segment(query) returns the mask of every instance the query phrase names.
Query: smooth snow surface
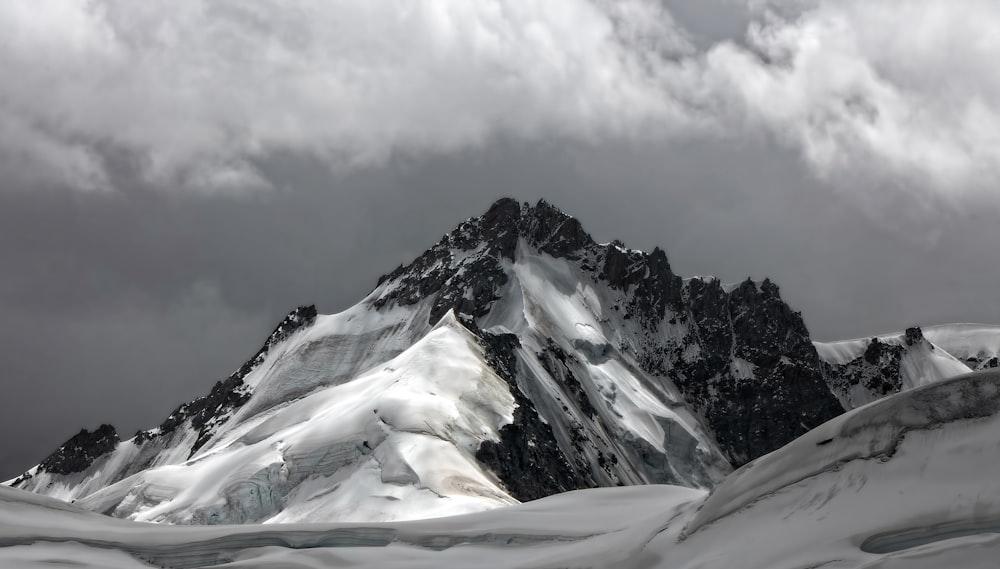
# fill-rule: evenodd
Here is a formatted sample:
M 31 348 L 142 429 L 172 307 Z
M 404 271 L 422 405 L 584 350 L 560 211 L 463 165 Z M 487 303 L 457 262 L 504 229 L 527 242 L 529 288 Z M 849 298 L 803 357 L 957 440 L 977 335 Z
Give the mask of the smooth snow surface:
M 732 473 L 713 492 L 657 485 L 576 491 L 492 511 L 421 521 L 357 524 L 305 524 L 201 527 L 150 525 L 108 518 L 41 496 L 0 487 L 0 567 L 140 567 L 317 568 L 322 567 L 391 568 L 597 568 L 730 569 L 877 568 L 888 569 L 993 568 L 1000 557 L 1000 462 L 995 459 L 1000 446 L 1000 372 L 980 372 L 903 392 L 848 413 Z

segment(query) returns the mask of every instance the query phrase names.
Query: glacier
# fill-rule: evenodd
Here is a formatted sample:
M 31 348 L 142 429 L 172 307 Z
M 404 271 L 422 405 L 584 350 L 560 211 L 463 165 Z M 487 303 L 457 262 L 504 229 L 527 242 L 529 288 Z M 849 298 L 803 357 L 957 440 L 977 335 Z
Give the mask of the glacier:
M 1000 489 L 1000 474 L 995 456 L 1000 418 L 1000 371 L 982 371 L 907 390 L 849 412 L 806 433 L 793 442 L 732 472 L 712 491 L 664 485 L 649 485 L 572 491 L 526 503 L 457 516 L 412 521 L 262 525 L 178 526 L 140 523 L 106 517 L 48 497 L 10 488 L 0 489 L 0 566 L 26 568 L 55 566 L 132 568 L 271 567 L 304 568 L 329 566 L 423 568 L 438 567 L 495 568 L 591 567 L 688 569 L 737 566 L 746 569 L 800 569 L 805 567 L 930 569 L 951 566 L 975 569 L 995 566 L 1000 550 L 1000 507 L 994 499 Z

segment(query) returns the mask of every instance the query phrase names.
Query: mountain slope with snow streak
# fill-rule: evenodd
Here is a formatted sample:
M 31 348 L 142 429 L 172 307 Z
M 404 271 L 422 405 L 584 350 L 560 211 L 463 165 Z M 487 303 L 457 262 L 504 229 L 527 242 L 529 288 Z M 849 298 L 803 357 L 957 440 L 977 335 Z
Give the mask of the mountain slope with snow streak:
M 514 403 L 505 383 L 491 371 L 475 338 L 450 315 L 411 346 L 388 360 L 346 381 L 326 369 L 312 368 L 316 352 L 343 346 L 336 333 L 355 315 L 345 314 L 335 318 L 319 318 L 312 327 L 295 336 L 246 380 L 253 395 L 208 443 L 186 461 L 149 468 L 105 486 L 99 478 L 115 471 L 115 462 L 122 462 L 140 446 L 134 439 L 121 444 L 117 450 L 94 464 L 88 484 L 65 485 L 53 492 L 92 510 L 137 520 L 177 523 L 231 523 L 309 519 L 398 519 L 439 516 L 515 503 L 477 463 L 473 454 L 481 441 L 497 437 L 500 427 L 511 420 Z M 49 485 L 57 475 L 42 471 L 28 482 Z M 309 394 L 288 400 L 288 390 Z M 271 373 L 281 381 L 268 382 Z
M 1000 506 L 994 498 L 1000 490 L 1000 462 L 995 460 L 1000 422 L 1000 371 L 969 374 L 894 394 L 825 423 L 787 445 L 732 472 L 712 491 L 657 485 L 580 490 L 499 509 L 446 518 L 361 524 L 339 523 L 196 527 L 144 524 L 108 518 L 48 498 L 0 487 L 0 565 L 30 568 L 51 567 L 60 563 L 77 567 L 247 568 L 348 566 L 362 568 L 436 569 L 444 567 L 507 569 L 558 567 L 702 569 L 732 567 L 747 569 L 857 568 L 886 569 L 991 568 L 1000 556 Z

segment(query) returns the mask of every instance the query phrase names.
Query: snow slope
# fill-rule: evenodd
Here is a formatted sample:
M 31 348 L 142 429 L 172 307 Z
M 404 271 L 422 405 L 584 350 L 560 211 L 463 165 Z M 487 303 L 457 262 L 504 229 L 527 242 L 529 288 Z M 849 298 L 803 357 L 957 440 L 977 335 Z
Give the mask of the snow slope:
M 318 320 L 312 328 L 294 338 L 247 379 L 254 394 L 217 436 L 187 461 L 147 469 L 106 486 L 100 478 L 136 446 L 126 441 L 85 484 L 64 487 L 52 492 L 89 509 L 141 521 L 204 523 L 259 521 L 292 521 L 300 518 L 385 520 L 441 516 L 515 503 L 476 462 L 473 454 L 481 441 L 496 438 L 500 427 L 511 420 L 514 403 L 506 385 L 485 363 L 475 338 L 450 315 L 403 352 L 354 377 L 338 374 L 368 357 L 323 360 L 325 365 L 314 367 L 316 353 L 326 350 L 358 351 L 356 337 L 372 338 L 370 331 L 399 325 L 393 316 L 381 322 L 355 323 L 364 333 L 345 338 L 339 332 L 358 318 L 348 313 Z M 396 350 L 376 343 L 365 343 L 377 361 Z M 31 481 L 41 485 L 54 475 L 40 473 Z M 286 395 L 291 390 L 308 394 L 292 399 Z
M 106 518 L 51 499 L 0 487 L 0 567 L 51 567 L 163 567 L 304 568 L 338 566 L 385 568 L 555 568 L 560 567 L 702 569 L 902 568 L 919 569 L 995 567 L 1000 554 L 1000 504 L 994 499 L 1000 490 L 1000 461 L 995 460 L 1000 429 L 1000 372 L 979 372 L 904 391 L 848 413 L 811 431 L 786 446 L 733 472 L 712 492 L 669 486 L 644 486 L 583 490 L 499 509 L 453 517 L 408 522 L 198 527 L 151 525 Z

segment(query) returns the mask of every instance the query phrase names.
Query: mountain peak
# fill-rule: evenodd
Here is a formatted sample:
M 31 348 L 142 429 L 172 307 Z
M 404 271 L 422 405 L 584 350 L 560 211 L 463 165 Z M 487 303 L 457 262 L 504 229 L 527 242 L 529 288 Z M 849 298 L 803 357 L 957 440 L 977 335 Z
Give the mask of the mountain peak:
M 618 241 L 598 246 L 578 221 L 542 199 L 534 205 L 506 198 L 496 201 L 483 215 L 466 220 L 417 259 L 384 278 L 368 301 L 375 309 L 429 302 L 429 322 L 432 326 L 451 309 L 463 322 L 484 319 L 498 306 L 502 308 L 489 321 L 495 323 L 509 316 L 520 327 L 518 312 L 529 313 L 559 307 L 557 320 L 574 320 L 578 301 L 600 314 L 595 322 L 576 321 L 567 329 L 546 331 L 547 335 L 577 334 L 580 328 L 614 339 L 646 373 L 669 378 L 707 421 L 728 458 L 737 465 L 776 448 L 807 429 L 804 425 L 834 416 L 843 410 L 822 379 L 818 357 L 802 318 L 782 300 L 777 285 L 767 279 L 759 283 L 749 279 L 733 288 L 724 287 L 718 279 L 685 281 L 672 272 L 666 253 L 658 247 L 650 253 L 629 249 Z M 524 291 L 539 281 L 546 283 L 536 290 Z M 596 346 L 602 353 L 610 348 Z
M 497 506 L 579 488 L 654 482 L 710 488 L 725 472 L 778 447 L 843 410 L 824 381 L 818 357 L 799 314 L 789 309 L 771 281 L 724 286 L 716 279 L 682 279 L 673 272 L 662 248 L 646 253 L 617 242 L 598 245 L 577 220 L 542 199 L 533 205 L 504 197 L 481 215 L 465 220 L 409 264 L 393 271 L 360 303 L 338 314 L 318 317 L 314 306 L 301 306 L 284 318 L 255 356 L 206 396 L 179 407 L 157 428 L 137 434 L 128 444 L 79 444 L 81 461 L 14 481 L 21 488 L 46 492 L 74 476 L 74 486 L 66 494 L 89 507 L 136 519 L 199 523 L 300 520 L 318 514 L 376 519 L 418 512 L 401 497 L 431 492 L 457 501 L 432 501 L 452 513 Z M 215 487 L 208 493 L 185 492 L 147 503 L 145 488 L 160 484 L 164 467 L 177 468 L 193 480 L 212 480 Z M 439 450 L 461 464 L 462 488 L 441 484 Z M 316 492 L 327 478 L 339 481 L 332 489 Z M 361 510 L 344 512 L 342 497 Z M 392 506 L 382 501 L 386 494 L 400 499 Z
M 380 278 L 378 284 L 384 290 L 372 302 L 377 309 L 387 305 L 411 305 L 431 296 L 437 298 L 430 315 L 432 325 L 450 309 L 474 317 L 483 316 L 498 297 L 502 286 L 509 281 L 503 263 L 513 261 L 518 244 L 522 241 L 536 251 L 558 258 L 578 260 L 589 251 L 596 251 L 599 247 L 578 221 L 544 200 L 540 200 L 534 205 L 507 197 L 495 201 L 484 214 L 466 220 L 408 265 L 402 265 L 391 273 Z
M 594 244 L 592 238 L 586 233 L 578 220 L 544 200 L 540 200 L 533 206 L 527 202 L 521 203 L 508 196 L 495 201 L 482 216 L 471 218 L 446 237 L 443 241 L 451 237 L 451 244 L 463 248 L 486 243 L 494 246 L 502 258 L 512 259 L 518 239 L 524 239 L 540 251 L 558 257 L 577 257 L 580 250 Z

